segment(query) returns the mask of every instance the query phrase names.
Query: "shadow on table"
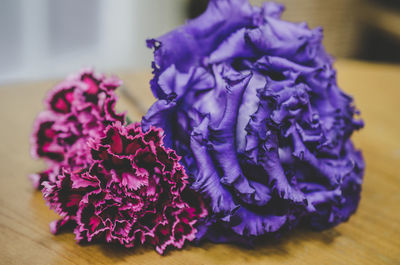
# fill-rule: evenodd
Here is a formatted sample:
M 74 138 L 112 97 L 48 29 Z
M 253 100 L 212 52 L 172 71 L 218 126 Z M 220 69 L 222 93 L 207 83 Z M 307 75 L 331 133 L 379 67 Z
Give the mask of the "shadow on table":
M 245 246 L 242 244 L 225 244 L 230 248 L 235 251 L 245 253 L 253 257 L 262 256 L 267 256 L 271 255 L 280 256 L 290 255 L 290 249 L 293 249 L 293 246 L 305 246 L 305 243 L 312 242 L 323 243 L 321 244 L 327 245 L 332 244 L 337 237 L 341 235 L 339 231 L 335 228 L 330 229 L 322 231 L 313 231 L 305 229 L 300 228 L 282 236 L 283 237 L 277 238 L 264 238 L 257 240 L 253 246 Z M 208 251 L 216 246 L 216 244 L 210 243 L 203 243 L 198 246 Z M 218 245 L 224 245 L 223 243 Z

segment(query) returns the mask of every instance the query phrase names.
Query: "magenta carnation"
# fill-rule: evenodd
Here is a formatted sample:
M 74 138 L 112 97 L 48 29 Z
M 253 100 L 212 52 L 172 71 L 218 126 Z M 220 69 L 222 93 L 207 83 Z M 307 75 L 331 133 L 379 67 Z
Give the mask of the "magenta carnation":
M 107 127 L 102 138 L 90 141 L 92 166 L 76 171 L 65 170 L 54 182 L 44 182 L 43 195 L 50 206 L 64 218 L 51 224 L 52 233 L 56 233 L 67 224 L 74 226 L 77 242 L 90 242 L 97 239 L 119 243 L 127 247 L 132 247 L 139 243 L 153 245 L 159 253 L 163 253 L 169 245 L 180 249 L 186 241 L 192 241 L 195 237 L 196 231 L 195 226 L 199 219 L 205 217 L 207 213 L 204 204 L 200 198 L 188 188 L 187 176 L 184 169 L 178 162 L 180 158 L 174 151 L 163 146 L 162 135 L 162 130 L 152 127 L 145 134 L 137 124 L 132 124 L 125 127 L 118 122 Z
M 83 70 L 77 75 L 72 76 L 59 84 L 51 90 L 45 100 L 46 109 L 39 114 L 34 124 L 34 130 L 31 139 L 32 148 L 31 151 L 33 157 L 38 158 L 44 158 L 48 165 L 48 169 L 40 173 L 30 175 L 33 185 L 37 188 L 42 188 L 41 183 L 46 180 L 55 180 L 55 178 L 61 171 L 63 167 L 74 169 L 83 167 L 91 162 L 89 153 L 90 149 L 87 145 L 87 140 L 91 137 L 103 137 L 106 126 L 116 121 L 124 122 L 124 114 L 115 114 L 114 107 L 116 100 L 115 89 L 123 83 L 115 77 L 107 78 L 103 75 L 96 74 L 91 70 Z

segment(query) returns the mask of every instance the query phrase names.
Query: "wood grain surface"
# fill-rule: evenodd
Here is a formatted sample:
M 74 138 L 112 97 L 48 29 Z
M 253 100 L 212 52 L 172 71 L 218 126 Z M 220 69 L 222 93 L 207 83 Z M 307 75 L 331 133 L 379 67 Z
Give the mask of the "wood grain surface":
M 198 247 L 189 245 L 180 251 L 170 251 L 164 256 L 160 256 L 153 250 L 140 247 L 133 249 L 98 244 L 80 245 L 76 244 L 72 232 L 54 236 L 49 232 L 48 223 L 58 217 L 44 203 L 41 193 L 33 189 L 27 177 L 29 173 L 41 170 L 44 166 L 41 162 L 32 160 L 29 154 L 29 138 L 34 118 L 43 107 L 42 100 L 45 94 L 57 81 L 51 81 L 11 85 L 0 87 L 0 117 L 1 123 L 0 136 L 1 146 L 0 175 L 0 264 L 16 264 L 42 265 L 47 264 L 374 264 L 400 264 L 400 66 L 370 64 L 352 61 L 339 61 L 336 65 L 338 72 L 339 85 L 347 92 L 354 95 L 356 105 L 361 111 L 367 127 L 353 136 L 356 145 L 363 150 L 367 166 L 361 201 L 358 211 L 348 221 L 332 229 L 321 232 L 297 230 L 279 240 L 264 242 L 252 249 L 248 249 L 234 245 L 205 243 Z M 119 75 L 125 82 L 118 107 L 121 110 L 128 110 L 128 115 L 134 120 L 139 120 L 144 111 L 154 100 L 148 87 L 148 82 L 151 77 L 150 73 L 123 73 Z

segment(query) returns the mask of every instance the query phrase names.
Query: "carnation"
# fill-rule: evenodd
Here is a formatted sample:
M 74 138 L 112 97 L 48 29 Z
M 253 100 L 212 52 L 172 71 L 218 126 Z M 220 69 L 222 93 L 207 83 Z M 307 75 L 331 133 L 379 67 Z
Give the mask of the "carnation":
M 163 139 L 162 130 L 151 127 L 147 132 L 143 133 L 139 125 L 134 123 L 124 127 L 118 121 L 105 129 L 103 138 L 90 138 L 90 159 L 94 162 L 88 167 L 77 170 L 69 169 L 64 169 L 54 182 L 43 182 L 43 193 L 46 201 L 54 210 L 62 216 L 61 220 L 56 221 L 51 224 L 51 231 L 56 234 L 65 227 L 73 227 L 77 242 L 91 242 L 97 240 L 103 240 L 120 244 L 127 247 L 133 247 L 138 244 L 150 244 L 161 254 L 169 247 L 181 248 L 185 242 L 194 240 L 197 231 L 195 227 L 201 218 L 205 217 L 207 213 L 204 203 L 198 195 L 189 189 L 187 177 L 185 170 L 179 163 L 179 158 L 174 151 L 163 146 Z
M 304 23 L 290 23 L 280 19 L 284 6 L 269 2 L 260 7 L 253 7 L 245 0 L 212 0 L 204 14 L 182 26 L 158 38 L 148 41 L 148 46 L 154 49 L 154 77 L 151 82 L 151 88 L 157 100 L 142 119 L 142 127 L 146 132 L 153 126 L 162 128 L 165 132 L 165 145 L 176 150 L 192 182 L 191 187 L 206 197 L 210 203 L 210 214 L 196 239 L 208 238 L 217 242 L 249 242 L 261 235 L 279 235 L 301 225 L 315 229 L 326 229 L 347 220 L 356 209 L 359 201 L 364 167 L 364 162 L 361 153 L 354 148 L 350 136 L 363 125 L 353 104 L 353 100 L 338 87 L 332 58 L 326 53 L 322 43 L 322 28 L 311 29 Z
M 40 113 L 35 121 L 33 133 L 31 139 L 31 153 L 34 158 L 43 158 L 47 164 L 47 169 L 41 173 L 29 175 L 35 188 L 42 189 L 41 182 L 48 180 L 55 180 L 56 176 L 66 167 L 72 170 L 83 167 L 91 162 L 89 153 L 90 149 L 87 144 L 87 140 L 91 137 L 103 137 L 105 128 L 110 124 L 117 121 L 124 122 L 124 114 L 117 114 L 114 109 L 117 98 L 115 94 L 115 89 L 123 83 L 115 77 L 107 77 L 101 74 L 97 74 L 91 70 L 82 70 L 79 74 L 73 75 L 53 88 L 48 94 L 45 100 L 46 109 Z

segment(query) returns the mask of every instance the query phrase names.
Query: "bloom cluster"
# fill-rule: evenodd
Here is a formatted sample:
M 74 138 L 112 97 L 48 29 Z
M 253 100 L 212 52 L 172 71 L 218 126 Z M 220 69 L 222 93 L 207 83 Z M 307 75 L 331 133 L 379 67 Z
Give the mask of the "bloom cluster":
M 311 29 L 304 23 L 291 23 L 279 19 L 284 7 L 274 3 L 266 3 L 261 7 L 252 7 L 247 0 L 211 0 L 207 10 L 199 17 L 157 39 L 149 40 L 147 45 L 154 49 L 154 77 L 151 83 L 151 89 L 158 100 L 150 109 L 141 122 L 144 130 L 154 126 L 164 129 L 166 135 L 165 142 L 167 146 L 176 150 L 193 181 L 192 187 L 210 200 L 210 213 L 209 220 L 197 236 L 219 242 L 234 241 L 248 242 L 258 236 L 267 234 L 271 236 L 285 232 L 300 224 L 317 229 L 328 228 L 346 220 L 357 208 L 361 188 L 364 165 L 361 153 L 354 148 L 350 138 L 352 133 L 363 126 L 363 122 L 354 118 L 357 113 L 352 103 L 352 98 L 341 91 L 336 82 L 336 73 L 332 66 L 332 59 L 325 51 L 322 45 L 322 32 L 321 28 Z
M 208 214 L 203 202 L 198 195 L 189 189 L 185 170 L 179 163 L 179 158 L 173 150 L 164 148 L 162 130 L 153 127 L 144 134 L 138 124 L 123 125 L 125 114 L 117 114 L 114 109 L 116 101 L 115 89 L 122 83 L 117 79 L 95 74 L 91 71 L 85 70 L 79 74 L 71 77 L 51 90 L 46 100 L 47 110 L 40 113 L 34 125 L 32 140 L 32 154 L 36 157 L 45 158 L 49 168 L 42 173 L 30 175 L 35 187 L 41 189 L 46 201 L 63 219 L 50 223 L 51 232 L 55 234 L 66 228 L 73 228 L 78 242 L 91 242 L 97 240 L 119 243 L 127 247 L 132 247 L 138 244 L 149 244 L 154 246 L 159 253 L 163 253 L 167 247 L 181 248 L 186 241 L 191 241 L 195 238 L 197 222 Z
M 103 75 L 97 74 L 90 70 L 83 70 L 79 74 L 71 76 L 50 91 L 45 100 L 46 109 L 39 114 L 34 125 L 34 130 L 31 139 L 31 153 L 34 158 L 44 158 L 48 166 L 46 170 L 40 173 L 30 175 L 30 179 L 36 188 L 41 189 L 43 181 L 50 180 L 54 181 L 63 168 L 78 169 L 87 166 L 92 161 L 88 160 L 90 149 L 87 144 L 88 139 L 103 136 L 106 126 L 118 121 L 123 123 L 125 114 L 117 114 L 114 110 L 117 98 L 115 94 L 115 89 L 123 83 L 115 77 L 108 78 Z

